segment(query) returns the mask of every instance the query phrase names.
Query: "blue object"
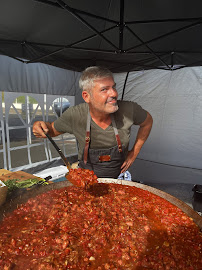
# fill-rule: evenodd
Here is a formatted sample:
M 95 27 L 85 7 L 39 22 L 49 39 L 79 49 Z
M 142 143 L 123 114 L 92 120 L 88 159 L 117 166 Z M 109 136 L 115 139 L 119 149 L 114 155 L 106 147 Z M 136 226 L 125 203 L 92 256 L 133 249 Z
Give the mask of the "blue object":
M 127 172 L 121 173 L 118 177 L 118 179 L 122 180 L 131 181 L 132 179 L 131 180 L 131 175 L 129 171 L 125 171 Z

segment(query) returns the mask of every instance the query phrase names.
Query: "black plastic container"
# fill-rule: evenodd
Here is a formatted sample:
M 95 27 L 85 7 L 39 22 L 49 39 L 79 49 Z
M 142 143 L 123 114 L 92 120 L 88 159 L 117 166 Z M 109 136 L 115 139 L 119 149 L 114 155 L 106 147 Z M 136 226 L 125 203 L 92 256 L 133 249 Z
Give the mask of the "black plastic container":
M 195 193 L 193 194 L 192 201 L 193 209 L 198 212 L 202 212 L 202 185 L 194 185 L 193 189 L 191 190 Z

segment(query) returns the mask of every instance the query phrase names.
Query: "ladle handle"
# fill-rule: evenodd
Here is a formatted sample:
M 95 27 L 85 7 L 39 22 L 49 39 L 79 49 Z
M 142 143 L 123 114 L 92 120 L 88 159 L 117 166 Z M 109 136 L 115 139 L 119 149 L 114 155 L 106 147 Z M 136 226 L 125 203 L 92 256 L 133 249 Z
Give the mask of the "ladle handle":
M 71 167 L 70 163 L 69 163 L 64 155 L 61 150 L 57 145 L 53 139 L 51 138 L 49 134 L 44 132 L 46 136 L 52 144 L 58 153 L 61 157 L 66 166 L 67 166 L 67 167 L 69 171 Z

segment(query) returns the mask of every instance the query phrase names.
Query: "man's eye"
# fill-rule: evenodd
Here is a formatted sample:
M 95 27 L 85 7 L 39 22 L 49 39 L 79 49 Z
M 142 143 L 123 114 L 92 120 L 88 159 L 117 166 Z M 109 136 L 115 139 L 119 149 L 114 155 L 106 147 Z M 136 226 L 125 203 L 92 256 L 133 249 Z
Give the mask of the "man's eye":
M 102 91 L 102 92 L 107 90 L 108 89 L 104 88 L 100 90 Z

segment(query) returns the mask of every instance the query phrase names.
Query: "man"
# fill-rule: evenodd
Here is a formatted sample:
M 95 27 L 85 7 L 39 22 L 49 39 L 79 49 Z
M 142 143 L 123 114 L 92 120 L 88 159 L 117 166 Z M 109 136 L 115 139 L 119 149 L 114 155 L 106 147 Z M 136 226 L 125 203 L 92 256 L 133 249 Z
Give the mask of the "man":
M 112 73 L 108 69 L 100 67 L 94 66 L 84 70 L 79 81 L 79 85 L 82 90 L 82 96 L 85 102 L 76 106 L 71 107 L 67 110 L 55 121 L 51 123 L 40 121 L 35 122 L 33 126 L 33 132 L 36 137 L 42 138 L 46 138 L 44 132 L 54 137 L 66 132 L 74 134 L 78 142 L 79 148 L 78 158 L 79 160 L 79 167 L 93 170 L 98 177 L 118 178 L 119 174 L 125 172 L 132 165 L 149 135 L 151 130 L 153 121 L 151 115 L 136 103 L 128 101 L 117 101 L 118 95 Z M 135 124 L 140 126 L 138 132 L 134 145 L 129 152 L 128 147 L 129 143 L 131 126 Z

